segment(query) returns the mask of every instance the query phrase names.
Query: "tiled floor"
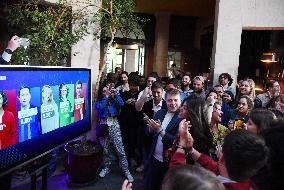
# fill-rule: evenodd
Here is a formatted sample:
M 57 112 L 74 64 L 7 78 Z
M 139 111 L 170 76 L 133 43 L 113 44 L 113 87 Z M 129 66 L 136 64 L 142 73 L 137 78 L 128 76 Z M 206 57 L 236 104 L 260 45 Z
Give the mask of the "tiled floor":
M 100 178 L 98 177 L 96 181 L 91 184 L 82 187 L 78 186 L 71 185 L 66 182 L 66 172 L 64 169 L 63 165 L 59 162 L 58 166 L 56 170 L 52 176 L 48 177 L 48 181 L 47 188 L 49 190 L 73 190 L 77 189 L 84 190 L 120 190 L 122 184 L 124 180 L 124 178 L 121 171 L 118 167 L 117 165 L 112 165 L 112 170 L 110 174 L 109 174 L 104 178 Z M 12 179 L 12 190 L 29 190 L 30 188 L 30 179 L 31 178 L 27 177 L 23 180 L 19 180 L 14 177 Z M 135 180 L 133 184 L 133 189 L 136 190 L 142 190 L 142 182 L 143 174 L 141 173 L 134 172 L 131 173 L 135 176 L 134 177 Z M 40 177 L 37 181 L 37 189 L 41 189 L 41 180 Z

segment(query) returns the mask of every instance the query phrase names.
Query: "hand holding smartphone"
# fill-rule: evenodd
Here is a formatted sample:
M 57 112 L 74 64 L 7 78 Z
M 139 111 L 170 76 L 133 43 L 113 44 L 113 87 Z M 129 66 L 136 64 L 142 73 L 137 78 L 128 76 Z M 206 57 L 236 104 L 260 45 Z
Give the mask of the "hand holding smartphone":
M 143 117 L 144 115 L 143 120 L 148 123 L 149 119 L 150 120 L 149 116 L 148 116 L 144 113 L 143 112 Z

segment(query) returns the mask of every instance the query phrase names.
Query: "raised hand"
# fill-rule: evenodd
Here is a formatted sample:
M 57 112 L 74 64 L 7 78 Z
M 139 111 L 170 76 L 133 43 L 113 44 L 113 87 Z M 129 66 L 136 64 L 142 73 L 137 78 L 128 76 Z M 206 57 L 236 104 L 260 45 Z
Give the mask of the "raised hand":
M 152 96 L 152 92 L 150 87 L 146 87 L 143 92 L 143 97 L 146 98 L 149 96 L 149 97 Z
M 205 101 L 209 104 L 214 105 L 215 101 L 216 101 L 213 96 L 208 96 L 207 100 Z
M 14 35 L 8 42 L 7 50 L 8 49 L 12 50 L 10 51 L 14 51 L 19 47 L 20 47 L 21 42 L 21 38 L 17 37 L 19 36 Z
M 184 147 L 189 148 L 189 149 L 192 148 L 193 144 L 193 139 L 190 133 L 189 132 L 189 131 L 192 126 L 190 123 L 190 121 L 186 121 L 186 119 L 184 119 L 180 122 L 179 126 L 179 130 L 180 140 L 179 144 Z
M 124 180 L 121 190 L 132 190 L 132 183 L 129 183 L 128 180 Z

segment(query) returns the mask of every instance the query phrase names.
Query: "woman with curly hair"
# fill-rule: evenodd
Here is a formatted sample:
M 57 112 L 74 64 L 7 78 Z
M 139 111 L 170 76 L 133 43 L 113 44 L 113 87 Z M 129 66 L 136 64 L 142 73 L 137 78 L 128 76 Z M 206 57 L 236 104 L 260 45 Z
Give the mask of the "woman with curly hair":
M 235 95 L 236 94 L 235 89 L 231 86 L 233 82 L 233 80 L 230 74 L 228 73 L 222 73 L 219 75 L 219 79 L 218 77 L 220 85 L 222 85 L 224 90 L 224 91 L 228 91 L 227 90 L 232 92 Z
M 252 100 L 249 96 L 245 95 L 242 95 L 238 101 L 237 107 L 236 109 L 232 109 L 225 113 L 224 118 L 225 116 L 224 122 L 231 130 L 234 126 L 234 124 L 240 124 L 239 128 L 244 126 L 243 124 L 247 122 L 249 118 L 249 114 L 250 112 L 253 108 L 254 104 Z M 242 125 L 241 123 L 242 120 Z

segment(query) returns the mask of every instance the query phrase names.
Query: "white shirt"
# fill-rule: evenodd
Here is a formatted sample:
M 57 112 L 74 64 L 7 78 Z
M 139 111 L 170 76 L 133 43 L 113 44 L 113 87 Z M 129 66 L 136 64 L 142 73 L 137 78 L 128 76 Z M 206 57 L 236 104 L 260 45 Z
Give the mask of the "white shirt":
M 162 138 L 159 134 L 157 141 L 157 143 L 155 149 L 154 156 L 158 161 L 163 162 L 163 145 Z M 164 119 L 161 125 L 162 128 L 165 132 L 165 130 L 173 117 L 175 113 L 166 112 L 168 113 L 166 114 Z
M 5 51 L 4 51 L 1 57 L 7 62 L 9 62 L 11 60 L 12 54 L 9 54 Z
M 152 109 L 154 112 L 155 115 L 157 111 L 161 110 L 162 106 L 163 99 L 162 101 L 162 98 L 158 105 L 155 105 L 154 100 L 153 103 L 153 107 Z

